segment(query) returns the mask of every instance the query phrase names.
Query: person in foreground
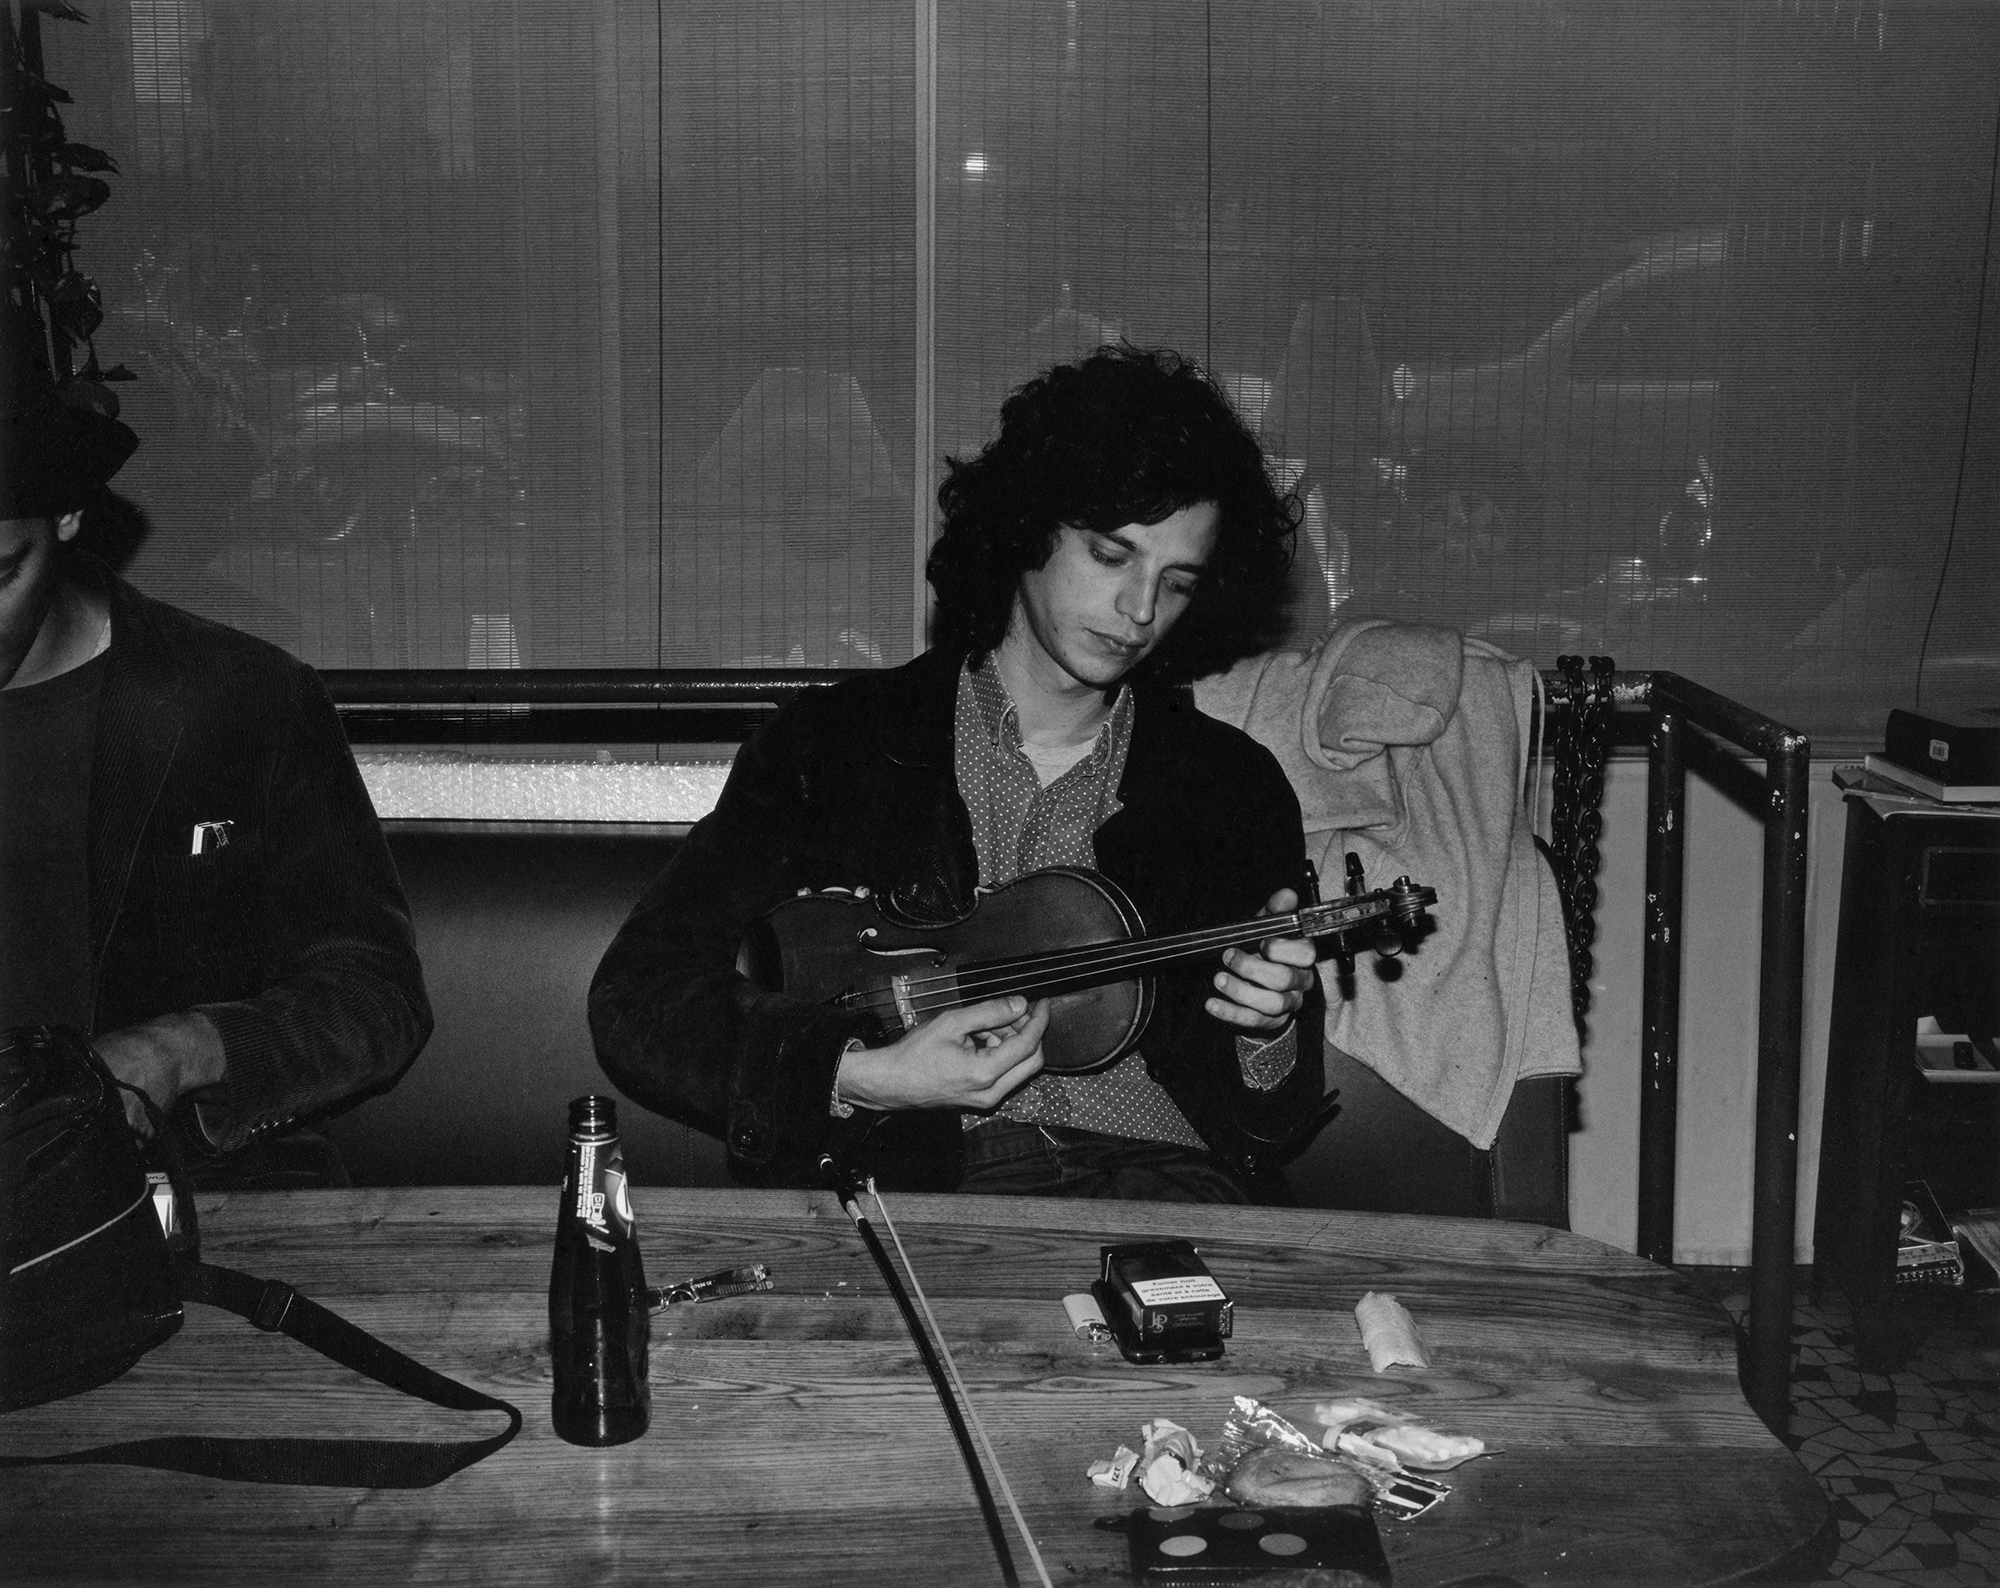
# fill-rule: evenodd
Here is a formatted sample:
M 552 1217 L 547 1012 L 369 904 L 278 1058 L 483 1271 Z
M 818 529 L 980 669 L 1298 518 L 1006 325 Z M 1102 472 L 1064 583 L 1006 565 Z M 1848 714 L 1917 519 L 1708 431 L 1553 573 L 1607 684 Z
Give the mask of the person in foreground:
M 1276 762 L 1244 734 L 1200 714 L 1173 682 L 1255 648 L 1254 617 L 1272 604 L 1288 560 L 1296 509 L 1272 490 L 1258 445 L 1205 374 L 1172 354 L 1108 348 L 1031 381 L 1003 405 L 1001 435 L 971 461 L 953 461 L 939 494 L 944 524 L 927 569 L 937 597 L 936 644 L 909 665 L 802 695 L 742 748 L 716 807 L 641 899 L 599 964 L 588 1007 L 600 1062 L 627 1095 L 723 1138 L 733 1174 L 752 1183 L 818 1184 L 821 1152 L 891 1188 L 1221 1201 L 1283 1200 L 1279 1163 L 1321 1103 L 1321 1008 L 1311 943 L 1283 936 L 1159 974 L 1157 1007 L 1136 1051 L 1097 1073 L 1041 1074 L 1047 1004 L 1002 997 L 948 1011 L 890 1040 L 865 1015 L 767 990 L 738 973 L 738 948 L 758 918 L 800 890 L 868 887 L 898 918 L 935 924 L 961 918 L 985 889 L 1050 866 L 1091 866 L 1125 889 L 1151 934 L 1212 927 L 1295 908 L 1305 869 L 1299 806 Z
M 64 1024 L 85 1031 L 112 1074 L 158 1104 L 198 1186 L 345 1184 L 337 1152 L 305 1122 L 394 1082 L 428 1039 L 432 1021 L 404 898 L 375 815 L 328 697 L 312 670 L 269 644 L 147 598 L 76 547 L 84 505 L 137 443 L 125 426 L 64 406 L 24 375 L 9 382 L 0 493 L 0 1028 Z M 126 1096 L 135 1129 L 151 1134 L 143 1103 Z

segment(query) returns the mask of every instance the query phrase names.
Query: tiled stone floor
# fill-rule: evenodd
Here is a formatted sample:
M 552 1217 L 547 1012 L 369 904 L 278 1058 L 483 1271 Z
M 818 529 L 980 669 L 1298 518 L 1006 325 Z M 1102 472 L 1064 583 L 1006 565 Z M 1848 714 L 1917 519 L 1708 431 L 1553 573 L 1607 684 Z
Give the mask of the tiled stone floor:
M 1852 1347 L 1849 1309 L 1839 1290 L 1828 1286 L 1816 1297 L 1803 1285 L 1794 1306 L 1794 1399 L 1790 1443 L 1827 1492 L 1841 1539 L 1827 1582 L 1854 1588 L 1987 1588 L 2000 1584 L 2000 1310 L 1989 1297 L 1959 1308 L 1900 1371 L 1886 1375 L 1859 1372 Z M 1748 1306 L 1742 1271 L 1696 1270 L 1689 1273 L 1741 1320 Z

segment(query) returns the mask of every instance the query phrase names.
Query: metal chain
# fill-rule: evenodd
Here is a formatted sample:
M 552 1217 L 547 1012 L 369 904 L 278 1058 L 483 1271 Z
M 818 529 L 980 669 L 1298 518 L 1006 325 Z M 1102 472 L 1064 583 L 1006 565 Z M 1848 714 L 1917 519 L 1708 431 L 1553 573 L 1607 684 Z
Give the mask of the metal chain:
M 1602 805 L 1615 665 L 1609 657 L 1591 656 L 1586 679 L 1582 657 L 1567 654 L 1556 661 L 1565 688 L 1560 710 L 1552 710 L 1548 736 L 1554 761 L 1551 843 L 1570 951 L 1572 1001 L 1580 1036 L 1584 1034 L 1592 1000 L 1590 982 L 1594 969 L 1595 911 L 1598 900 L 1597 874 L 1601 866 Z

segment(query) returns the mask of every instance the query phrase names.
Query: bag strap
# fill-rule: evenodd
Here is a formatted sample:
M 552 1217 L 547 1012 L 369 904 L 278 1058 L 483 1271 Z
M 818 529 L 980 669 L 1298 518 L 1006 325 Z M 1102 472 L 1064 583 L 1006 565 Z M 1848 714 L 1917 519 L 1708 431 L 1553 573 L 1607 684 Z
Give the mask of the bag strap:
M 267 1332 L 282 1332 L 334 1361 L 402 1393 L 451 1410 L 504 1412 L 509 1426 L 481 1440 L 455 1441 L 179 1436 L 124 1442 L 56 1456 L 0 1458 L 0 1466 L 122 1464 L 244 1482 L 374 1488 L 429 1488 L 507 1445 L 523 1427 L 522 1413 L 510 1403 L 454 1381 L 388 1345 L 280 1281 L 262 1279 L 214 1264 L 176 1257 L 176 1275 L 182 1297 L 236 1313 Z
M 451 1441 L 175 1436 L 125 1442 L 47 1457 L 0 1457 L 0 1469 L 53 1465 L 121 1464 L 245 1482 L 375 1488 L 429 1488 L 507 1445 L 524 1426 L 517 1407 L 452 1380 L 390 1346 L 280 1281 L 264 1279 L 199 1260 L 199 1229 L 194 1200 L 170 1121 L 144 1091 L 116 1080 L 86 1044 L 86 1051 L 107 1082 L 140 1098 L 152 1125 L 151 1148 L 172 1181 L 181 1228 L 168 1243 L 180 1297 L 233 1312 L 266 1332 L 281 1332 L 332 1360 L 401 1393 L 450 1410 L 504 1412 L 509 1424 L 502 1432 L 479 1440 Z

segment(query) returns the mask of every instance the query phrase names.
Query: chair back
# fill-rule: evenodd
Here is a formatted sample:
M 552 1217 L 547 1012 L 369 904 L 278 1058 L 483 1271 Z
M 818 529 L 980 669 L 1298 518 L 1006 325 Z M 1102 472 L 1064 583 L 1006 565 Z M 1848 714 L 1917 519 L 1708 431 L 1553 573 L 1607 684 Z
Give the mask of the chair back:
M 1568 1140 L 1575 1114 L 1575 1085 L 1569 1077 L 1533 1077 L 1516 1084 L 1492 1148 L 1482 1150 L 1429 1115 L 1370 1069 L 1343 1052 L 1328 1050 L 1327 1086 L 1340 1092 L 1340 1111 L 1318 1140 L 1286 1171 L 1302 1205 L 1433 1215 L 1506 1218 L 1568 1228 Z M 1550 696 L 1538 740 L 1552 767 L 1552 840 L 1537 847 L 1554 874 L 1563 905 L 1573 1007 L 1581 1031 L 1589 1009 L 1604 782 L 1613 665 L 1608 658 L 1592 658 L 1587 675 L 1581 658 L 1563 657 L 1557 669 L 1564 688 Z

